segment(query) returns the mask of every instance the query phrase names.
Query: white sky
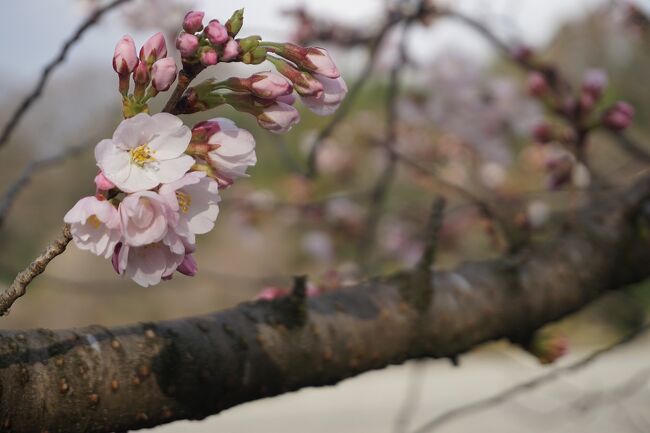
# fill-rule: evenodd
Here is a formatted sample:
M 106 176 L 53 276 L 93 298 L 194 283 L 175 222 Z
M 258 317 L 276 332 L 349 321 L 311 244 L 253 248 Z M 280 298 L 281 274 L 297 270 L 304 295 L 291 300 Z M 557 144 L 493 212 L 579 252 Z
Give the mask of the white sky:
M 51 59 L 63 40 L 67 37 L 83 18 L 84 11 L 79 0 L 0 0 L 3 4 L 0 20 L 0 28 L 3 34 L 0 40 L 0 77 L 0 100 L 7 92 L 7 86 L 33 82 L 37 77 L 42 65 Z M 544 43 L 562 22 L 585 13 L 591 8 L 611 0 L 445 0 L 457 7 L 486 20 L 506 35 L 520 35 L 525 42 L 535 45 Z M 209 16 L 226 19 L 233 10 L 240 7 L 246 7 L 246 32 L 262 33 L 270 39 L 280 40 L 291 23 L 278 12 L 284 8 L 306 3 L 308 8 L 321 14 L 361 25 L 368 25 L 376 22 L 384 0 L 233 0 L 229 1 L 209 0 L 197 0 L 198 5 L 207 11 Z M 115 41 L 124 33 L 134 33 L 118 19 L 119 13 L 113 12 L 109 17 L 85 36 L 81 44 L 74 49 L 66 65 L 60 73 L 88 62 L 104 62 L 109 67 Z M 468 30 L 450 23 L 438 26 L 433 30 L 414 31 L 413 37 L 421 41 L 419 50 L 429 56 L 445 49 L 468 50 L 479 59 L 490 55 L 481 39 Z M 146 38 L 147 34 L 135 34 L 136 41 L 140 43 Z M 650 0 L 635 0 L 640 4 L 650 9 Z

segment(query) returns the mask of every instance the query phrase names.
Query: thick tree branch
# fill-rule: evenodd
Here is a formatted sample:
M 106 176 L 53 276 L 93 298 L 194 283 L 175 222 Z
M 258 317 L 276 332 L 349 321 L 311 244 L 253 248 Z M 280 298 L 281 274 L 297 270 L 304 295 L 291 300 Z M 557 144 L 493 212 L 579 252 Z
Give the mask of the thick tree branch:
M 500 338 L 517 339 L 543 325 L 573 313 L 605 292 L 650 276 L 649 242 L 639 225 L 647 223 L 641 209 L 650 197 L 650 180 L 646 179 L 625 193 L 606 199 L 575 217 L 578 224 L 548 242 L 508 260 L 466 263 L 450 271 L 434 273 L 435 291 L 425 307 L 413 304 L 414 278 L 408 273 L 370 280 L 358 286 L 298 302 L 292 297 L 273 301 L 248 303 L 227 311 L 187 319 L 106 329 L 99 327 L 60 331 L 0 331 L 0 431 L 25 432 L 113 432 L 149 427 L 179 419 L 200 419 L 238 404 L 307 387 L 330 385 L 359 373 L 416 358 L 455 356 L 483 343 Z

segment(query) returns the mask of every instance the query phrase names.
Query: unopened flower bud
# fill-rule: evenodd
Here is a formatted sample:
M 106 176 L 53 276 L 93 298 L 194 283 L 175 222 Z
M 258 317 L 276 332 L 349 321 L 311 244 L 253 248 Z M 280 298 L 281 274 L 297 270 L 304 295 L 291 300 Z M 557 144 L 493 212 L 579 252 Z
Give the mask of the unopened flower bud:
M 549 87 L 546 77 L 541 72 L 535 71 L 529 74 L 527 83 L 528 91 L 532 96 L 539 97 L 544 95 L 548 91 Z
M 218 61 L 218 56 L 217 52 L 213 49 L 209 48 L 202 51 L 200 57 L 200 61 L 202 65 L 207 66 L 215 65 Z
M 235 11 L 229 20 L 227 21 L 225 26 L 229 35 L 234 38 L 240 31 L 243 25 L 244 15 L 244 9 L 240 9 Z
M 248 64 L 255 65 L 263 63 L 267 57 L 267 50 L 263 47 L 259 47 L 251 51 L 246 53 L 242 55 L 241 59 L 244 64 Z
M 104 191 L 108 191 L 114 188 L 115 186 L 113 183 L 104 176 L 103 172 L 100 171 L 98 175 L 95 177 L 94 181 L 96 185 L 97 190 Z
M 198 37 L 192 34 L 184 32 L 181 32 L 176 40 L 176 47 L 179 51 L 183 59 L 187 59 L 192 57 L 197 51 L 199 47 L 199 41 Z
M 538 332 L 533 338 L 528 348 L 529 352 L 535 356 L 543 364 L 551 364 L 563 356 L 568 352 L 569 344 L 568 339 L 564 335 L 547 332 Z
M 145 62 L 139 62 L 133 73 L 133 78 L 135 83 L 140 85 L 144 85 L 148 83 L 150 78 L 149 73 L 147 66 Z
M 169 89 L 177 77 L 177 68 L 175 60 L 171 57 L 167 57 L 154 62 L 152 69 L 152 79 L 153 87 L 158 91 L 165 91 Z
M 277 102 L 281 102 L 288 105 L 294 105 L 296 101 L 296 96 L 292 93 L 287 95 L 281 96 L 276 99 Z
M 533 138 L 537 143 L 544 144 L 548 143 L 553 140 L 553 134 L 550 126 L 546 123 L 541 123 L 533 127 L 532 134 Z
M 242 39 L 238 39 L 237 42 L 240 48 L 241 52 L 246 53 L 250 52 L 258 48 L 260 43 L 261 37 L 256 35 L 252 36 Z
M 263 300 L 268 301 L 285 297 L 289 295 L 289 290 L 284 288 L 274 287 L 266 287 L 253 299 L 258 300 Z
M 225 82 L 226 86 L 233 91 L 244 92 L 248 92 L 260 98 L 267 99 L 274 99 L 292 93 L 294 87 L 284 77 L 268 72 L 263 72 L 252 75 L 250 78 L 242 78 L 232 77 Z
M 228 32 L 224 26 L 216 20 L 212 20 L 204 29 L 204 34 L 210 42 L 214 45 L 220 45 L 228 41 L 229 37 Z
M 166 44 L 164 36 L 160 31 L 152 36 L 147 40 L 143 46 L 140 51 L 140 59 L 145 62 L 151 65 L 157 60 L 163 58 L 167 56 L 167 51 Z
M 317 79 L 309 72 L 301 71 L 282 59 L 272 56 L 267 56 L 267 59 L 272 63 L 280 73 L 286 77 L 293 83 L 294 87 L 298 94 L 304 97 L 308 96 L 312 96 L 317 98 L 321 96 L 324 90 L 324 86 L 322 82 Z
M 326 49 L 315 47 L 310 47 L 306 48 L 290 43 L 280 44 L 268 43 L 267 45 L 272 48 L 274 52 L 290 61 L 294 63 L 302 69 L 325 76 L 325 77 L 334 79 L 339 77 L 340 73 L 334 62 Z
M 204 11 L 189 11 L 185 16 L 183 22 L 183 29 L 188 33 L 193 34 L 198 32 L 203 29 L 203 25 Z
M 138 59 L 135 45 L 131 36 L 125 35 L 120 39 L 116 45 L 113 58 L 113 67 L 116 72 L 121 75 L 127 75 L 134 71 L 138 63 Z
M 221 60 L 227 62 L 235 59 L 239 56 L 241 51 L 238 42 L 231 38 L 224 46 L 223 52 Z
M 192 254 L 186 254 L 184 259 L 181 263 L 176 270 L 182 274 L 191 277 L 195 276 L 198 270 L 197 264 Z
M 607 74 L 604 70 L 600 69 L 589 69 L 585 74 L 583 81 L 582 88 L 583 92 L 591 96 L 594 100 L 598 100 L 601 96 L 608 83 L 608 79 Z
M 274 133 L 286 133 L 296 124 L 300 121 L 300 113 L 292 106 L 276 101 L 275 103 L 265 108 L 261 114 L 257 116 L 258 124 L 263 128 Z
M 603 124 L 608 128 L 617 131 L 621 131 L 627 129 L 632 123 L 635 111 L 633 107 L 627 102 L 620 101 L 604 113 L 602 120 Z
M 533 58 L 534 54 L 533 50 L 529 47 L 525 45 L 519 45 L 513 49 L 512 54 L 515 59 L 522 62 L 527 63 Z

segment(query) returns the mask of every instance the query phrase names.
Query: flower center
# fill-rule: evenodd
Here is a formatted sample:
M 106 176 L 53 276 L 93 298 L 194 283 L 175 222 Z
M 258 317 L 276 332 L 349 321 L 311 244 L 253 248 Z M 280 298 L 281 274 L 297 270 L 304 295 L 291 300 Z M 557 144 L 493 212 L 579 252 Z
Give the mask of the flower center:
M 97 229 L 101 226 L 101 222 L 97 217 L 96 215 L 92 215 L 86 219 L 86 224 L 89 224 L 94 227 L 93 228 Z
M 180 208 L 183 213 L 187 213 L 188 212 L 191 205 L 192 201 L 191 195 L 187 193 L 179 191 L 177 191 L 176 194 L 177 200 Z
M 155 161 L 155 158 L 151 155 L 156 152 L 151 150 L 147 143 L 139 146 L 131 150 L 130 151 L 132 164 L 133 163 L 141 167 L 142 167 L 149 162 Z

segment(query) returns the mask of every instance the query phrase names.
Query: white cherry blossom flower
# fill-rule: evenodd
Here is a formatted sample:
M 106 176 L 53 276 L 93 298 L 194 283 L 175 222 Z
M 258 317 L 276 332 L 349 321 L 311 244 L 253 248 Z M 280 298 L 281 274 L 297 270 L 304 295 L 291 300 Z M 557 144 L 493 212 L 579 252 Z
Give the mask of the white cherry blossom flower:
M 116 245 L 119 241 L 121 236 L 121 226 L 118 211 L 110 202 L 93 196 L 83 198 L 77 202 L 73 208 L 64 216 L 64 221 L 71 225 L 71 232 L 74 241 L 78 248 L 89 251 L 96 255 L 110 258 Z
M 185 254 L 177 254 L 168 246 L 164 242 L 160 241 L 149 245 L 138 247 L 132 247 L 127 245 L 121 244 L 116 248 L 113 258 L 113 264 L 117 272 L 121 275 L 127 276 L 139 285 L 145 287 L 159 284 L 163 278 L 169 278 L 183 262 L 185 258 Z
M 119 211 L 123 232 L 124 243 L 129 246 L 138 247 L 158 242 L 163 240 L 167 234 L 168 230 L 168 226 L 175 226 L 178 220 L 178 216 L 169 206 L 167 202 L 158 193 L 151 191 L 143 191 L 137 193 L 131 194 L 124 198 L 119 207 Z
M 112 138 L 103 140 L 96 146 L 95 153 L 97 164 L 107 178 L 121 190 L 128 193 L 138 192 L 154 188 L 162 183 L 174 182 L 182 177 L 194 163 L 194 159 L 184 153 L 191 139 L 191 132 L 178 117 L 164 112 L 151 116 L 143 112 L 131 118 L 121 121 Z
M 194 245 L 196 235 L 207 233 L 212 230 L 219 212 L 219 206 L 220 198 L 217 183 L 201 172 L 191 172 L 178 181 L 163 185 L 160 189 L 160 196 L 164 198 L 168 205 L 173 211 L 178 212 L 178 221 L 173 227 L 173 231 L 179 236 Z
M 207 153 L 208 161 L 215 171 L 217 179 L 222 186 L 230 186 L 237 178 L 247 177 L 246 170 L 257 163 L 257 159 L 255 151 L 255 139 L 249 131 L 239 128 L 232 120 L 223 118 L 216 118 L 196 125 L 194 131 L 204 131 L 208 137 L 208 143 L 219 147 Z

